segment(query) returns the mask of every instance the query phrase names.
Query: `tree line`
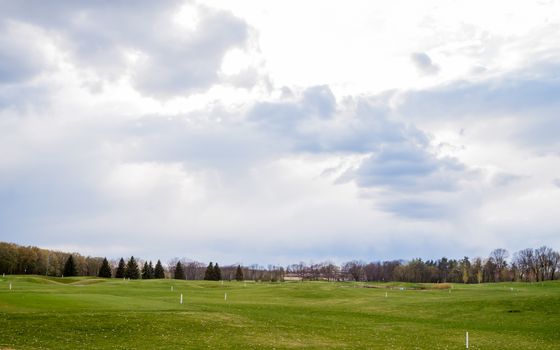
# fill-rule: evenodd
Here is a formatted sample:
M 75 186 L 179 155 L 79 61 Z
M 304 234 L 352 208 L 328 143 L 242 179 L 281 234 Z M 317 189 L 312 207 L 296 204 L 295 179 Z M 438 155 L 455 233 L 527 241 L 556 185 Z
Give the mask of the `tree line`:
M 506 249 L 495 249 L 486 257 L 451 259 L 445 257 L 435 260 L 424 260 L 417 258 L 409 261 L 399 260 L 367 262 L 356 260 L 349 261 L 339 265 L 329 262 L 307 264 L 302 262 L 284 267 L 272 265 L 266 267 L 258 265 L 243 266 L 239 264 L 220 267 L 218 263 L 211 262 L 207 265 L 203 263 L 187 259 L 172 259 L 165 265 L 158 259 L 154 266 L 153 261 L 143 261 L 133 257 L 110 261 L 106 258 L 85 256 L 75 253 L 68 253 L 38 248 L 30 246 L 24 247 L 12 243 L 0 242 L 0 273 L 11 274 L 34 274 L 52 276 L 96 276 L 106 278 L 145 279 L 156 279 L 169 278 L 195 280 L 230 280 L 281 281 L 293 279 L 299 280 L 354 281 L 378 281 L 480 283 L 508 281 L 539 281 L 560 279 L 560 253 L 544 245 L 538 249 L 529 248 L 521 250 L 511 256 Z
M 485 258 L 478 257 L 474 258 L 465 257 L 461 259 L 449 259 L 445 257 L 435 260 L 424 260 L 417 258 L 409 261 L 397 260 L 378 262 L 349 261 L 339 266 L 328 262 L 308 265 L 302 263 L 288 266 L 287 271 L 290 276 L 296 276 L 300 279 L 313 280 L 393 281 L 427 283 L 449 282 L 456 283 L 479 283 L 513 281 L 524 281 L 528 282 L 560 279 L 560 254 L 549 247 L 543 246 L 536 249 L 529 248 L 516 252 L 512 257 L 506 249 L 495 249 Z

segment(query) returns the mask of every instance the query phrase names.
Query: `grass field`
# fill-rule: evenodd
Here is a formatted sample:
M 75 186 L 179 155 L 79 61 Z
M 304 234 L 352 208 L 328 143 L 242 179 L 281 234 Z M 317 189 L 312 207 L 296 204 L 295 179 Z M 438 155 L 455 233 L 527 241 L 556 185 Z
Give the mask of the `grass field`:
M 436 285 L 386 284 L 365 284 L 315 282 L 257 283 L 160 280 L 130 281 L 87 278 L 48 278 L 36 276 L 8 276 L 0 279 L 0 349 L 189 349 L 194 348 L 281 349 L 298 348 L 321 349 L 338 348 L 355 349 L 465 349 L 465 332 L 469 331 L 470 349 L 560 349 L 560 283 L 508 283 L 473 285 L 453 285 L 451 289 L 435 289 Z M 179 303 L 181 292 L 184 298 L 184 304 Z

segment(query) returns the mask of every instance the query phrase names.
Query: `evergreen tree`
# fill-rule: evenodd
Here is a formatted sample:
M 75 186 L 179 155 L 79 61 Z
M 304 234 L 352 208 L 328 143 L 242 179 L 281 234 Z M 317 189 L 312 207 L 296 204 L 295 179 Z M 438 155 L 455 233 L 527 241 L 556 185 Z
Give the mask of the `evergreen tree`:
M 69 255 L 69 256 L 66 261 L 63 272 L 63 275 L 66 276 L 70 277 L 71 276 L 75 276 L 79 273 L 77 273 L 77 269 L 72 255 Z
M 165 274 L 164 269 L 160 261 L 161 260 L 158 260 L 155 267 L 154 274 L 154 278 L 158 279 L 162 279 L 165 278 Z
M 176 266 L 174 274 L 174 279 L 180 279 L 184 280 L 185 279 L 185 275 L 183 267 L 180 261 L 178 261 Z
M 210 262 L 205 272 L 204 280 L 213 280 L 214 278 L 214 269 L 213 264 L 214 263 Z
M 154 277 L 154 268 L 151 260 L 148 265 L 148 275 L 150 279 L 153 279 Z
M 112 276 L 112 272 L 107 259 L 105 258 L 104 258 L 98 274 L 98 277 L 107 278 L 111 278 Z
M 133 256 L 131 256 L 126 266 L 125 275 L 126 278 L 135 279 L 139 279 L 140 277 L 140 273 L 137 262 Z
M 142 270 L 142 279 L 150 279 L 150 273 L 149 269 L 148 262 L 145 262 L 143 267 Z
M 220 270 L 219 266 L 217 262 L 214 266 L 213 276 L 213 280 L 217 281 L 221 280 L 221 268 Z
M 125 277 L 125 273 L 126 267 L 124 259 L 121 256 L 121 258 L 118 265 L 115 276 L 117 278 L 123 278 Z
M 240 265 L 239 264 L 236 271 L 236 275 L 235 277 L 237 281 L 243 281 L 244 279 L 243 271 L 242 270 Z

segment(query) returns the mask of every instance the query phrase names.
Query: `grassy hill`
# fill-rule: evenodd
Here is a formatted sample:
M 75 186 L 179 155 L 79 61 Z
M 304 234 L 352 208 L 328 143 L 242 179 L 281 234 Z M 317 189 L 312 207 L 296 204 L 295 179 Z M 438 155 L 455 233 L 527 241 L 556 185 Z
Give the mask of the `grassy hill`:
M 560 282 L 551 282 L 534 284 L 508 283 L 475 285 L 380 284 L 308 282 L 271 283 L 156 280 L 125 281 L 90 278 L 50 278 L 35 276 L 8 276 L 0 279 L 0 349 L 196 349 L 200 348 L 275 349 L 305 348 L 314 349 L 465 349 L 465 332 L 469 331 L 470 349 L 560 349 Z M 179 304 L 181 293 L 185 303 Z

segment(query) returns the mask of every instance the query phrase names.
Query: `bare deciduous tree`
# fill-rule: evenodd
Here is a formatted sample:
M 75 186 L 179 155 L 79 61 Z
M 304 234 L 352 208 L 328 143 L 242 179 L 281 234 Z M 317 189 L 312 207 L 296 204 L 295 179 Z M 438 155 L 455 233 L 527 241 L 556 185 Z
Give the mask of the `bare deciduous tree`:
M 365 263 L 361 261 L 354 260 L 354 261 L 347 262 L 343 265 L 342 270 L 344 272 L 351 276 L 350 277 L 356 281 L 360 281 L 364 280 L 364 269 Z
M 504 280 L 504 274 L 505 270 L 507 267 L 507 263 L 506 259 L 510 256 L 509 255 L 508 251 L 502 248 L 498 248 L 498 249 L 493 250 L 490 255 L 491 259 L 492 258 L 495 265 L 496 271 L 496 281 L 500 281 Z

